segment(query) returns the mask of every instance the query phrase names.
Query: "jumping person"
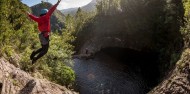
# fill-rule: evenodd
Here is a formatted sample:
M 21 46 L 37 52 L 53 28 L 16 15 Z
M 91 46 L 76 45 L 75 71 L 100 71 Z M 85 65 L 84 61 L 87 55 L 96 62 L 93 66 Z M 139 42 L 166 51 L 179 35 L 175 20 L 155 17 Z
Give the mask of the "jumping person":
M 43 56 L 48 52 L 49 44 L 50 27 L 50 18 L 52 14 L 56 8 L 59 4 L 61 0 L 57 0 L 59 1 L 54 5 L 48 10 L 49 9 L 42 9 L 40 12 L 40 17 L 37 17 L 33 15 L 28 12 L 27 13 L 28 16 L 33 20 L 38 23 L 39 35 L 39 37 L 41 44 L 42 47 L 39 49 L 35 51 L 33 51 L 30 57 L 31 61 L 32 59 L 32 64 L 34 64 L 37 60 Z

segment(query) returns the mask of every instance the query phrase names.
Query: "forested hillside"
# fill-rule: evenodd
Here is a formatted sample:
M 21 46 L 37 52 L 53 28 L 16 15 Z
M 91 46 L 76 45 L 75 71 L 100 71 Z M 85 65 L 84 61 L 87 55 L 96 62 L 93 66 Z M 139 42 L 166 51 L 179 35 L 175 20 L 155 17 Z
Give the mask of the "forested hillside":
M 97 0 L 92 0 L 90 3 L 84 6 L 80 7 L 82 10 L 88 12 L 95 11 L 96 9 Z M 70 9 L 65 9 L 61 10 L 62 13 L 66 15 L 68 15 L 66 14 L 75 15 L 78 9 L 79 8 L 68 8 Z
M 155 74 L 154 71 L 158 72 L 155 77 L 149 77 L 153 79 L 144 79 L 149 83 L 148 89 L 150 94 L 157 94 L 161 93 L 174 94 L 189 94 L 190 90 L 189 86 L 190 70 L 189 64 L 190 52 L 189 48 L 190 42 L 190 37 L 189 28 L 190 22 L 189 20 L 190 0 L 116 0 L 99 0 L 96 6 L 97 10 L 96 12 L 86 12 L 80 8 L 77 11 L 75 15 L 66 15 L 64 20 L 65 28 L 61 30 L 63 34 L 59 34 L 55 32 L 50 36 L 50 47 L 48 53 L 35 64 L 33 66 L 29 57 L 33 50 L 35 50 L 41 46 L 38 39 L 38 35 L 37 24 L 33 21 L 29 19 L 23 11 L 28 11 L 32 12 L 30 8 L 20 2 L 20 0 L 0 0 L 0 58 L 1 62 L 5 62 L 6 60 L 18 68 L 28 73 L 36 78 L 47 79 L 53 82 L 70 87 L 74 86 L 76 77 L 74 71 L 69 67 L 65 65 L 73 65 L 72 55 L 74 54 L 79 55 L 76 57 L 85 57 L 84 63 L 89 57 L 92 61 L 95 55 L 103 50 L 112 56 L 111 60 L 121 59 L 125 61 L 125 57 L 129 57 L 137 53 L 141 53 L 139 57 L 143 59 L 144 53 L 155 53 L 156 60 L 149 63 L 139 60 L 137 63 L 130 65 L 134 68 L 139 68 L 135 66 L 140 64 L 143 68 L 136 70 L 140 73 L 144 72 L 145 78 Z M 86 77 L 89 77 L 90 81 L 96 77 L 92 73 Z M 124 49 L 129 52 L 123 53 L 121 49 Z M 14 85 L 18 81 L 11 80 Z M 2 79 L 0 79 L 0 89 L 1 85 Z M 117 54 L 110 53 L 116 51 Z M 153 66 L 157 66 L 155 70 Z M 109 49 L 116 49 L 113 51 Z M 117 52 L 119 48 L 120 52 Z M 151 59 L 150 57 L 145 59 Z M 123 78 L 124 80 L 128 78 Z
M 84 25 L 85 27 L 80 30 L 77 34 L 76 44 L 76 49 L 79 53 L 83 53 L 87 47 L 90 51 L 90 52 L 95 53 L 103 48 L 110 47 L 120 47 L 129 48 L 133 49 L 138 50 L 154 51 L 160 53 L 160 59 L 162 59 L 161 63 L 165 65 L 166 69 L 177 61 L 173 61 L 170 63 L 168 63 L 173 56 L 177 56 L 183 46 L 183 40 L 182 35 L 180 32 L 180 27 L 183 23 L 183 15 L 184 11 L 182 2 L 178 0 L 177 1 L 173 0 L 169 1 L 161 0 L 105 0 L 99 2 L 97 6 L 97 15 L 92 18 L 90 22 Z
M 34 49 L 35 50 L 41 47 L 40 43 L 38 39 L 38 33 L 37 24 L 28 17 L 27 16 L 23 11 L 27 11 L 31 12 L 30 8 L 20 2 L 20 0 L 1 0 L 0 3 L 0 53 L 0 57 L 2 57 L 8 60 L 17 67 L 29 73 L 33 74 L 34 78 L 35 77 L 45 78 L 51 81 L 55 82 L 59 84 L 68 86 L 68 85 L 72 84 L 75 79 L 75 75 L 72 69 L 66 66 L 65 63 L 72 63 L 71 56 L 73 53 L 73 46 L 69 43 L 74 40 L 74 38 L 71 34 L 66 28 L 61 35 L 57 33 L 52 33 L 51 38 L 50 48 L 47 55 L 46 55 L 41 59 L 34 65 L 31 64 L 30 55 Z
M 162 83 L 156 88 L 151 94 L 167 93 L 172 94 L 178 94 L 179 92 L 183 92 L 183 94 L 189 94 L 188 82 L 189 72 L 186 71 L 189 69 L 189 64 L 187 59 L 189 53 L 188 49 L 184 50 L 184 48 L 189 48 L 189 16 L 189 0 L 135 0 L 103 0 L 98 3 L 97 8 L 97 14 L 90 19 L 90 21 L 83 25 L 84 27 L 75 34 L 77 38 L 75 42 L 76 50 L 79 54 L 85 54 L 88 50 L 88 54 L 93 55 L 102 50 L 111 47 L 122 48 L 126 48 L 144 52 L 154 52 L 158 53 L 159 60 L 151 63 L 158 63 L 159 69 L 159 74 L 157 74 L 157 81 Z M 145 62 L 140 62 L 147 66 L 147 69 L 153 67 L 150 65 L 146 65 Z M 151 76 L 151 72 L 147 73 Z M 168 79 L 164 79 L 166 76 Z M 179 64 L 179 66 L 175 64 Z M 171 70 L 175 68 L 175 70 Z M 155 70 L 150 70 L 151 71 Z

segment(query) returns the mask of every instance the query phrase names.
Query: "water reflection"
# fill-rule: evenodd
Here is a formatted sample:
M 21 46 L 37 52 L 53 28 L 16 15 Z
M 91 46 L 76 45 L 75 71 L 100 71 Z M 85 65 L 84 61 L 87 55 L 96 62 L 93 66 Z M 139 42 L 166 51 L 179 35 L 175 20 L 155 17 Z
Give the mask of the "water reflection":
M 146 88 L 146 86 L 141 77 L 141 76 L 136 74 L 127 67 L 126 64 L 120 63 L 108 56 L 104 55 L 98 55 L 98 57 L 89 60 L 81 59 L 74 59 L 74 66 L 73 68 L 77 76 L 77 83 L 80 94 L 145 94 Z

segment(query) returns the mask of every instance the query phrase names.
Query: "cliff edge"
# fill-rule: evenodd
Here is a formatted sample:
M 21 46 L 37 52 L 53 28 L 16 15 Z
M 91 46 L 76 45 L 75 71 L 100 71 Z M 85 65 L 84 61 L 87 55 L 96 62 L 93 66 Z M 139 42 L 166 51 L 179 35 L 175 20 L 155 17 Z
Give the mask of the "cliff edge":
M 70 90 L 63 86 L 56 84 L 44 79 L 38 79 L 33 77 L 28 73 L 20 69 L 15 67 L 15 66 L 11 64 L 4 58 L 0 58 L 0 93 L 3 94 L 77 94 L 77 93 L 71 90 Z

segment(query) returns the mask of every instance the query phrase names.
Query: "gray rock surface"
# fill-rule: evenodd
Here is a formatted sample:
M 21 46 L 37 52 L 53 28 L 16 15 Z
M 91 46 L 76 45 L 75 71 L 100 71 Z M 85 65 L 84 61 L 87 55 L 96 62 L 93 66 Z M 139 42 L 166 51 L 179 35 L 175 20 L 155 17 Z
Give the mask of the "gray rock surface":
M 71 90 L 70 90 L 63 86 L 56 84 L 44 79 L 38 79 L 33 77 L 28 73 L 20 69 L 15 67 L 15 66 L 11 64 L 4 58 L 0 58 L 0 93 L 3 94 L 77 94 L 77 93 Z

